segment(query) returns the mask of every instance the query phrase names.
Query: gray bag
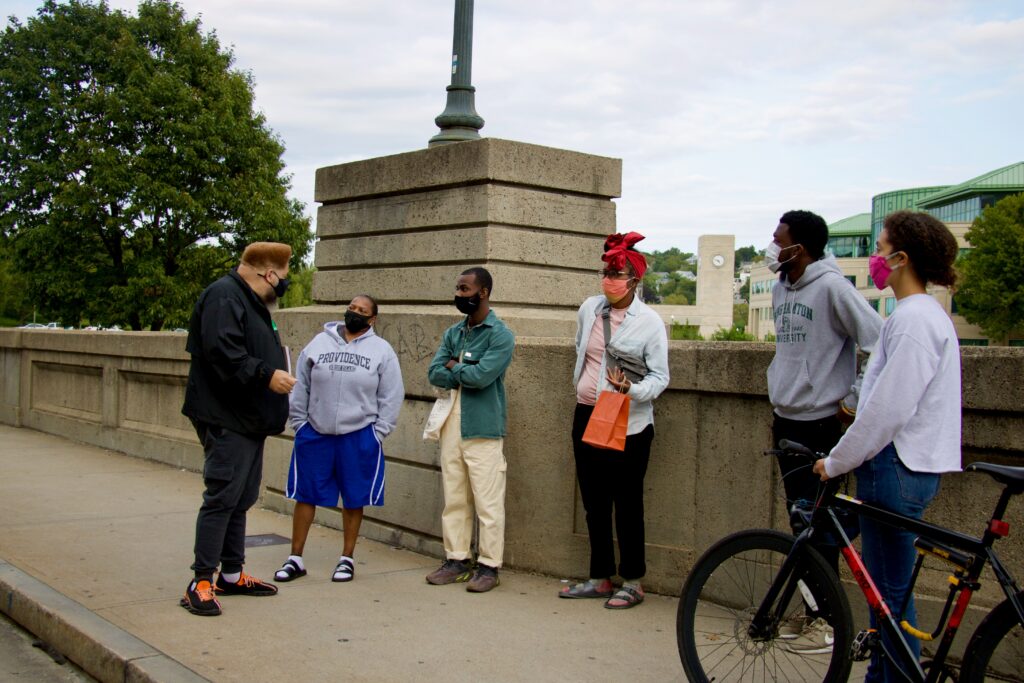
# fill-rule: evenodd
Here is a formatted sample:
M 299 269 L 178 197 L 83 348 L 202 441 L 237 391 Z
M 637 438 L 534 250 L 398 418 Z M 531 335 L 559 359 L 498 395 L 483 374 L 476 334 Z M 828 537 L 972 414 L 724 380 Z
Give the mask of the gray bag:
M 615 349 L 610 342 L 611 333 L 610 324 L 610 306 L 605 306 L 602 312 L 606 347 L 605 351 L 611 363 L 623 370 L 627 378 L 632 383 L 642 381 L 648 372 L 645 360 L 639 356 Z

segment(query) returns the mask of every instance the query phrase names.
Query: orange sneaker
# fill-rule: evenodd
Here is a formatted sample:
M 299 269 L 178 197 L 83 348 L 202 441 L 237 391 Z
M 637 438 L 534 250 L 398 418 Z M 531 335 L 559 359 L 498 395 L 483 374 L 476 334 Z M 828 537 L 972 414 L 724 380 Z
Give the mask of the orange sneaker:
M 242 572 L 239 580 L 235 583 L 230 583 L 223 579 L 223 574 L 218 575 L 214 589 L 217 594 L 227 595 L 269 596 L 277 594 L 278 590 L 276 586 L 265 582 Z

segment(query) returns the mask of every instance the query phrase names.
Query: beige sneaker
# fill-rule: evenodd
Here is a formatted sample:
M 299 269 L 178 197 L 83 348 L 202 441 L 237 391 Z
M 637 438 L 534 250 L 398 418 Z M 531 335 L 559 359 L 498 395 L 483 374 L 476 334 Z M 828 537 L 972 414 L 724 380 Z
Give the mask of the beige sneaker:
M 798 638 L 807 627 L 810 620 L 802 613 L 791 616 L 780 624 L 777 637 L 782 640 L 792 640 Z
M 807 625 L 798 637 L 783 643 L 780 647 L 792 653 L 802 655 L 826 654 L 832 652 L 834 640 L 833 628 L 822 618 L 816 618 Z

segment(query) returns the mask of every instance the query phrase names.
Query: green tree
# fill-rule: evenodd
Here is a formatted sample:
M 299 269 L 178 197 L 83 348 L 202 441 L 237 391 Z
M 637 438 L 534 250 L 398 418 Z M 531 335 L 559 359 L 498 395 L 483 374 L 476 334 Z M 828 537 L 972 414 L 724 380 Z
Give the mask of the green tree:
M 745 333 L 743 328 L 735 325 L 730 328 L 720 328 L 713 332 L 709 339 L 711 341 L 754 341 L 753 335 Z
M 685 271 L 696 272 L 696 265 L 688 262 L 693 257 L 693 253 L 683 252 L 674 246 L 673 248 L 663 251 L 656 251 L 644 254 L 648 261 L 649 270 L 657 272 L 664 272 L 673 273 L 677 271 Z
M 983 210 L 965 235 L 972 248 L 959 261 L 958 268 L 961 279 L 955 295 L 959 311 L 968 321 L 979 326 L 992 339 L 1004 339 L 1011 333 L 1024 327 L 1024 194 L 1009 196 Z
M 317 268 L 303 264 L 298 268 L 290 271 L 289 277 L 290 285 L 287 292 L 280 302 L 281 308 L 289 308 L 307 306 L 313 304 L 312 293 L 312 280 Z
M 161 0 L 143 0 L 135 17 L 86 0 L 48 1 L 24 25 L 13 17 L 0 39 L 0 198 L 0 233 L 11 238 L 32 302 L 71 325 L 81 321 L 155 329 L 184 322 L 199 291 L 233 264 L 246 244 L 262 239 L 290 243 L 296 267 L 308 253 L 311 235 L 302 204 L 286 197 L 291 177 L 283 173 L 283 145 L 253 106 L 252 76 L 234 69 L 231 50 L 222 50 L 214 33 L 202 33 L 199 20 L 188 20 L 179 5 Z
M 26 295 L 25 278 L 15 266 L 13 249 L 6 239 L 0 238 L 0 326 L 16 326 L 30 320 L 32 307 Z
M 745 331 L 748 320 L 749 312 L 749 304 L 745 303 L 733 304 L 733 327 Z
M 747 262 L 753 262 L 755 258 L 760 254 L 761 250 L 752 245 L 744 247 L 741 247 L 735 250 L 734 255 L 734 259 L 735 275 L 738 276 L 742 263 Z
M 661 303 L 665 305 L 690 305 L 690 302 L 686 295 L 681 293 L 672 293 L 662 297 Z

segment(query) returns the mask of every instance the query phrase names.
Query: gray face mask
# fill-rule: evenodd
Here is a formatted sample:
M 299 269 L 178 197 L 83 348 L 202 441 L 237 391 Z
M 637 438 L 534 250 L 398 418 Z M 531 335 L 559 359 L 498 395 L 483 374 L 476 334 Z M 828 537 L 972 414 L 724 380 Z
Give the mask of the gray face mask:
M 782 270 L 787 270 L 783 267 L 797 257 L 796 254 L 787 259 L 780 261 L 779 257 L 782 251 L 800 246 L 799 244 L 793 245 L 783 248 L 773 241 L 765 248 L 765 263 L 771 272 L 776 273 Z

